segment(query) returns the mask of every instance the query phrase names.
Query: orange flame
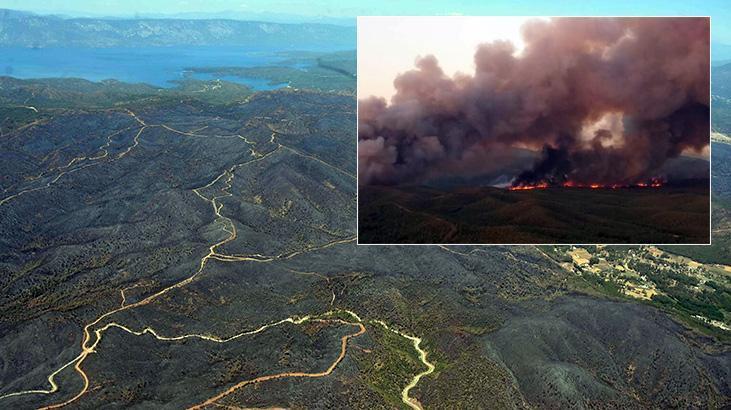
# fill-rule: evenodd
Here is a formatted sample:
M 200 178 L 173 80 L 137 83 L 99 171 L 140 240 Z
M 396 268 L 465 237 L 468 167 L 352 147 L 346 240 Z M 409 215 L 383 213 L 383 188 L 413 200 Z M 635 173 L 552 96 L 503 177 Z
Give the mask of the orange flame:
M 663 181 L 659 179 L 653 179 L 648 182 L 640 182 L 633 184 L 611 184 L 589 183 L 581 183 L 573 181 L 566 181 L 556 186 L 560 186 L 566 188 L 599 189 L 612 189 L 635 188 L 649 188 L 647 187 L 657 188 L 663 186 Z M 553 186 L 546 182 L 541 182 L 530 185 L 519 185 L 507 188 L 512 191 L 515 191 L 541 189 L 545 189 Z
M 540 189 L 544 189 L 549 187 L 548 183 L 543 182 L 535 185 L 520 185 L 516 186 L 507 188 L 512 191 L 517 190 L 527 190 Z

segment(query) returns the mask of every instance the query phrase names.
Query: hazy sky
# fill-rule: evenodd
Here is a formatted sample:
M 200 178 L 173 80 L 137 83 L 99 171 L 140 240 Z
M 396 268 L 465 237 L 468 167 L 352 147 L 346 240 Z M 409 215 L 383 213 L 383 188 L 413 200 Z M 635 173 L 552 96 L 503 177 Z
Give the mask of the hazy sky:
M 529 17 L 476 17 L 452 16 L 448 17 L 362 17 L 358 18 L 358 95 L 364 96 L 374 95 L 389 98 L 394 93 L 393 80 L 397 74 L 412 68 L 416 57 L 432 54 L 439 60 L 440 65 L 447 75 L 452 76 L 457 72 L 471 74 L 474 70 L 473 57 L 478 44 L 500 39 L 511 41 L 519 52 L 523 44 L 519 29 Z
M 688 0 L 561 0 L 546 0 L 530 1 L 518 0 L 486 1 L 452 0 L 448 1 L 428 0 L 276 0 L 0 0 L 0 8 L 20 9 L 44 13 L 58 13 L 75 14 L 80 12 L 97 15 L 130 16 L 136 13 L 174 13 L 235 11 L 239 12 L 296 14 L 309 16 L 352 17 L 359 15 L 442 15 L 453 14 L 476 15 L 669 15 L 711 15 L 725 22 L 713 26 L 714 32 L 721 42 L 731 43 L 731 9 L 727 0 L 692 1 Z

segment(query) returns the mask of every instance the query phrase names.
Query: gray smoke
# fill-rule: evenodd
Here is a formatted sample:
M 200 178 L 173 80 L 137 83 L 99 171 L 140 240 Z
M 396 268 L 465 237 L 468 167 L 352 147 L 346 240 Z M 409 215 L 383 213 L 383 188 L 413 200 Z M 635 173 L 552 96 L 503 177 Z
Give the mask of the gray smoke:
M 359 179 L 361 184 L 394 184 L 416 181 L 460 168 L 456 163 L 478 164 L 488 151 L 524 146 L 544 152 L 536 164 L 515 177 L 514 184 L 538 182 L 557 183 L 568 180 L 583 183 L 629 184 L 653 178 L 665 162 L 687 149 L 700 150 L 709 145 L 709 20 L 705 18 L 556 18 L 549 21 L 532 19 L 521 28 L 526 48 L 516 57 L 511 42 L 497 41 L 480 45 L 474 55 L 475 71 L 472 75 L 446 76 L 433 56 L 418 58 L 415 69 L 399 75 L 394 81 L 396 93 L 390 102 L 374 97 L 359 100 Z M 608 117 L 620 118 L 614 125 L 595 129 L 588 137 L 586 131 Z

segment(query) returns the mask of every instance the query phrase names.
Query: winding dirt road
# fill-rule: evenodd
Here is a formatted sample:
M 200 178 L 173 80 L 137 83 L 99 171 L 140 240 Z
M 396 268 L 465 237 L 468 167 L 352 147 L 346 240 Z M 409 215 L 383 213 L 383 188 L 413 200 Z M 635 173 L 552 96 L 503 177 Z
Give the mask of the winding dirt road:
M 158 291 L 134 303 L 127 303 L 125 291 L 138 286 L 134 285 L 120 290 L 121 300 L 120 306 L 104 313 L 84 326 L 80 353 L 74 358 L 61 366 L 47 377 L 50 388 L 14 392 L 0 396 L 0 400 L 23 395 L 56 393 L 60 390 L 56 380 L 57 375 L 72 366 L 83 382 L 82 388 L 70 399 L 41 408 L 48 410 L 64 407 L 75 402 L 89 391 L 90 379 L 82 366 L 85 360 L 95 352 L 106 331 L 115 328 L 136 336 L 148 334 L 161 341 L 174 342 L 186 339 L 197 339 L 208 342 L 225 343 L 247 336 L 263 332 L 270 328 L 287 323 L 298 325 L 310 321 L 344 324 L 358 328 L 354 332 L 341 337 L 340 353 L 326 370 L 313 372 L 297 371 L 266 375 L 240 382 L 199 404 L 190 408 L 197 409 L 216 404 L 218 400 L 247 385 L 285 378 L 314 378 L 330 376 L 347 354 L 348 341 L 367 332 L 365 322 L 354 312 L 346 310 L 333 310 L 316 316 L 290 317 L 227 337 L 199 334 L 186 334 L 175 336 L 164 336 L 148 326 L 138 331 L 116 322 L 112 321 L 97 327 L 117 313 L 146 305 L 175 289 L 183 287 L 194 281 L 204 270 L 208 261 L 212 259 L 227 262 L 252 262 L 265 263 L 283 259 L 290 259 L 296 256 L 355 241 L 355 237 L 339 239 L 288 253 L 273 256 L 257 255 L 230 255 L 218 253 L 216 249 L 237 238 L 237 232 L 232 220 L 221 213 L 223 206 L 219 199 L 234 195 L 229 192 L 237 169 L 264 159 L 284 148 L 305 158 L 320 162 L 349 176 L 354 176 L 313 156 L 305 154 L 276 142 L 273 134 L 270 142 L 277 144 L 277 148 L 261 154 L 252 148 L 251 153 L 253 159 L 234 165 L 217 176 L 206 185 L 192 190 L 195 195 L 212 205 L 215 222 L 221 223 L 221 229 L 229 236 L 209 246 L 207 254 L 200 259 L 197 270 L 185 279 Z M 402 401 L 412 409 L 422 409 L 421 404 L 414 398 L 410 397 L 410 392 L 422 378 L 432 373 L 435 367 L 427 359 L 427 352 L 420 347 L 422 339 L 393 329 L 381 320 L 370 320 L 375 324 L 411 341 L 413 346 L 426 370 L 414 376 L 410 382 L 402 391 Z M 149 125 L 133 112 L 127 111 L 138 123 L 139 129 L 129 146 L 111 161 L 121 159 L 138 147 L 142 132 L 148 127 L 160 127 L 184 136 L 214 138 L 238 138 L 250 145 L 256 144 L 239 135 L 225 136 L 207 136 L 175 129 L 166 125 Z M 96 161 L 108 156 L 108 149 L 114 136 L 125 130 L 121 130 L 107 136 L 107 143 L 98 148 L 105 153 L 92 157 L 78 157 L 71 160 L 66 167 L 88 160 Z M 60 173 L 47 186 L 20 192 L 0 201 L 0 205 L 25 193 L 49 187 L 64 175 L 102 162 L 97 161 Z M 201 193 L 217 184 L 223 179 L 223 187 L 217 189 L 209 197 Z M 355 320 L 349 321 L 329 317 L 337 313 L 346 313 Z M 334 292 L 330 304 L 335 302 Z

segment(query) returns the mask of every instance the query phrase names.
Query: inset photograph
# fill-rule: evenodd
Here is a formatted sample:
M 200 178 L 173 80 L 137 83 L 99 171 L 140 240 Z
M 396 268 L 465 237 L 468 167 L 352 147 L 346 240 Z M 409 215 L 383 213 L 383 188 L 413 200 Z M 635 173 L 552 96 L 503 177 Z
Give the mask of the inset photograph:
M 710 244 L 710 17 L 654 17 L 632 18 L 594 17 L 358 17 L 358 244 Z

